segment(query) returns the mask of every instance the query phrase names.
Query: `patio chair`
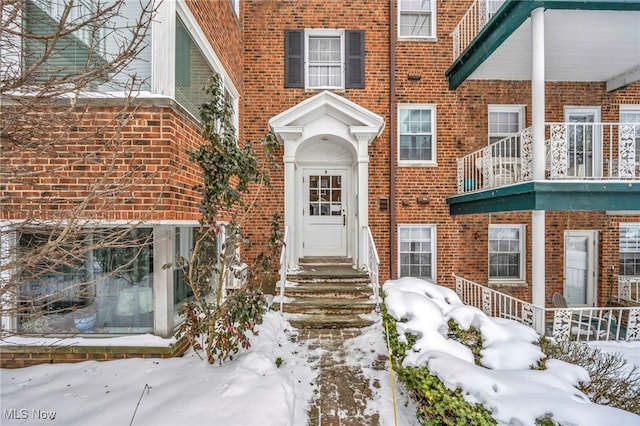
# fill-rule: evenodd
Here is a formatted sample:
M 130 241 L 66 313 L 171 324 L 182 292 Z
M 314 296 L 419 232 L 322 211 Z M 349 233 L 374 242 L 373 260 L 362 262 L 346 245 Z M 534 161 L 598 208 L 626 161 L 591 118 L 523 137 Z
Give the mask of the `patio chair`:
M 606 339 L 609 336 L 608 325 L 605 319 L 597 317 L 582 317 L 578 314 L 574 313 L 571 320 L 571 335 L 576 336 L 578 339 L 583 336 L 604 338 Z M 557 292 L 552 295 L 552 303 L 554 308 L 559 309 L 569 309 L 569 307 L 565 297 Z

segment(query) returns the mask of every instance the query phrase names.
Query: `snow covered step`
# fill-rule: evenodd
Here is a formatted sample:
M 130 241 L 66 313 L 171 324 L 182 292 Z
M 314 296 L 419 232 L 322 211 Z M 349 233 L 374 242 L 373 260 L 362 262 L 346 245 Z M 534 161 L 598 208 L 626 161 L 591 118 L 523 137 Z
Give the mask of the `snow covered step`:
M 291 325 L 297 328 L 302 329 L 308 328 L 323 329 L 352 328 L 363 328 L 371 325 L 375 322 L 361 315 L 336 315 L 334 314 L 328 315 L 291 314 L 288 319 Z
M 285 287 L 285 295 L 288 297 L 310 297 L 333 298 L 358 299 L 367 299 L 374 293 L 369 282 L 361 283 L 327 282 L 318 282 L 316 283 L 299 283 Z
M 348 314 L 369 313 L 375 309 L 375 302 L 367 299 L 339 298 L 331 297 L 327 298 L 317 297 L 297 297 L 283 304 L 284 312 L 291 313 L 322 314 Z

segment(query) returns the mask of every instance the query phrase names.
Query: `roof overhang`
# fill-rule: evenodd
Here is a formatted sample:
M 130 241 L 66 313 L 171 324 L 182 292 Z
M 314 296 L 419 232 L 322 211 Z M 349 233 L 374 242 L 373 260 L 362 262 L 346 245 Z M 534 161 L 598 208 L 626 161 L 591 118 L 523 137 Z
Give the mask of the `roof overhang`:
M 347 139 L 351 138 L 355 141 L 364 140 L 370 144 L 375 138 L 381 134 L 384 128 L 384 121 L 382 117 L 351 101 L 330 91 L 323 91 L 303 101 L 281 113 L 269 119 L 269 128 L 276 136 L 281 141 L 313 138 L 319 135 L 334 135 Z
M 592 81 L 606 82 L 608 92 L 640 80 L 640 3 L 636 0 L 540 0 L 520 1 L 507 0 L 471 43 L 454 62 L 446 73 L 450 89 L 455 89 L 466 80 L 531 80 L 531 12 L 539 8 L 544 8 L 545 48 L 545 81 Z
M 446 201 L 450 208 L 450 215 L 479 214 L 484 213 L 544 210 L 545 211 L 635 211 L 640 213 L 640 182 L 611 181 L 531 181 L 522 183 L 465 194 L 448 197 Z

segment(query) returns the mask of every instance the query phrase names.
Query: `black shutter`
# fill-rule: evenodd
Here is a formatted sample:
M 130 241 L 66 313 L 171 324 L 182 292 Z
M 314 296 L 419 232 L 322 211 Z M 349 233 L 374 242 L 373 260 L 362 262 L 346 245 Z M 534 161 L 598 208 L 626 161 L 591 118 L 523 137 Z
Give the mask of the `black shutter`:
M 304 87 L 304 30 L 285 30 L 285 64 L 284 87 Z
M 364 31 L 358 30 L 345 31 L 345 52 L 346 61 L 345 68 L 346 80 L 345 84 L 346 88 L 365 88 L 364 65 L 364 58 L 365 54 L 364 43 Z

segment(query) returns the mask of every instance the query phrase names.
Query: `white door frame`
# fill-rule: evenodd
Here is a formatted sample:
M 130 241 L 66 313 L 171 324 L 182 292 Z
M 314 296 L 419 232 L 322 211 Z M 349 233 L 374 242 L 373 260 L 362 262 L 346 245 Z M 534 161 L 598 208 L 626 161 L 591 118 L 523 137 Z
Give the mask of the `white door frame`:
M 566 230 L 564 233 L 564 245 L 563 290 L 565 298 L 570 306 L 596 306 L 597 302 L 598 278 L 598 248 L 599 244 L 598 237 L 598 231 L 592 230 Z M 583 261 L 586 269 L 585 296 L 585 303 L 574 302 L 569 295 L 569 285 L 568 281 L 571 280 L 571 272 L 568 270 Z M 568 259 L 569 249 L 567 242 L 571 238 L 586 238 L 586 255 L 584 259 Z
M 353 220 L 352 204 L 353 192 L 351 182 L 350 165 L 310 166 L 301 167 L 302 180 L 299 191 L 301 203 L 298 211 L 300 215 L 298 219 L 301 238 L 297 239 L 300 245 L 300 252 L 302 257 L 311 256 L 329 256 L 352 257 L 352 249 L 349 236 Z M 327 175 L 332 176 L 339 175 L 343 177 L 340 185 L 341 191 L 340 210 L 339 214 L 332 214 L 325 216 L 312 215 L 310 211 L 309 190 L 309 179 L 311 175 L 316 176 Z M 309 222 L 315 220 L 319 222 L 330 222 L 319 226 L 326 226 L 327 237 L 331 236 L 332 231 L 339 230 L 339 241 L 327 242 L 327 244 L 315 244 L 318 240 L 319 235 L 314 236 L 309 232 L 313 226 Z
M 564 106 L 564 118 L 566 123 L 569 123 L 569 117 L 573 115 L 593 115 L 593 123 L 598 124 L 593 126 L 592 155 L 592 174 L 588 176 L 585 169 L 584 173 L 585 176 L 594 177 L 601 177 L 603 168 L 602 161 L 602 126 L 600 125 L 601 121 L 601 110 L 599 106 Z M 569 149 L 569 130 L 567 130 L 567 149 Z
M 384 119 L 365 108 L 341 96 L 329 91 L 323 91 L 299 103 L 269 120 L 269 128 L 284 145 L 284 224 L 289 233 L 288 252 L 288 269 L 296 269 L 302 252 L 301 247 L 301 188 L 302 167 L 327 167 L 339 164 L 347 166 L 351 177 L 352 199 L 348 222 L 348 255 L 352 257 L 354 266 L 360 268 L 364 266 L 367 243 L 363 236 L 368 223 L 368 166 L 369 160 L 368 147 L 384 128 Z

